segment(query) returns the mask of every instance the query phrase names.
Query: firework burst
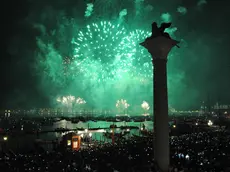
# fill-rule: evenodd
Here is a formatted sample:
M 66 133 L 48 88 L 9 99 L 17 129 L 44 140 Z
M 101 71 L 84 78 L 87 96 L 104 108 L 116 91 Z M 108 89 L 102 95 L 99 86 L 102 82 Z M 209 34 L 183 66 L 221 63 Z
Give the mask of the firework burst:
M 150 108 L 149 104 L 147 103 L 149 102 L 143 101 L 143 104 L 142 102 L 141 106 L 144 111 L 144 114 L 141 115 L 146 116 L 150 115 L 148 114 L 150 113 L 147 113 Z
M 144 39 L 150 36 L 151 34 L 150 32 L 146 32 L 142 30 L 138 30 L 137 28 L 137 30 L 130 32 L 127 36 L 123 38 L 120 44 L 120 47 L 122 47 L 123 56 L 128 58 L 123 58 L 126 60 L 125 64 L 126 65 L 122 67 L 128 68 L 125 66 L 129 66 L 129 69 L 132 70 L 130 71 L 136 75 L 134 76 L 141 76 L 141 78 L 148 78 L 152 77 L 152 70 L 151 57 L 149 53 L 138 44 Z
M 73 69 L 77 68 L 79 72 L 85 76 L 85 77 L 89 77 L 95 80 L 100 81 L 105 81 L 109 78 L 113 78 L 113 74 L 115 74 L 116 68 L 119 62 L 115 59 L 123 56 L 122 48 L 121 50 L 120 45 L 120 40 L 126 35 L 126 31 L 124 27 L 122 27 L 118 24 L 119 25 L 114 25 L 110 22 L 102 21 L 99 23 L 92 23 L 91 25 L 87 25 L 85 30 L 78 33 L 77 38 L 72 40 L 72 42 L 76 47 L 74 50 L 74 62 L 72 65 Z
M 55 94 L 61 95 L 66 93 L 75 94 L 77 89 L 79 94 L 83 96 L 87 101 L 87 106 L 102 108 L 115 108 L 113 102 L 122 97 L 132 101 L 132 108 L 135 103 L 140 109 L 139 100 L 153 100 L 148 98 L 152 91 L 152 69 L 151 56 L 144 48 L 139 45 L 146 37 L 150 36 L 151 33 L 134 25 L 130 26 L 125 19 L 131 13 L 129 9 L 122 7 L 117 11 L 117 19 L 109 21 L 105 17 L 101 22 L 99 18 L 94 24 L 89 21 L 97 14 L 94 10 L 92 16 L 87 16 L 85 19 L 88 25 L 83 26 L 74 20 L 68 20 L 60 21 L 60 25 L 54 33 L 48 36 L 43 34 L 43 38 L 38 39 L 38 43 L 40 51 L 39 58 L 40 67 L 44 68 L 43 73 L 46 72 L 43 78 L 45 87 L 52 85 L 57 87 L 60 92 Z M 59 102 L 65 107 L 78 107 L 77 96 L 73 103 L 68 99 L 61 97 Z M 45 56 L 44 61 L 41 63 L 42 56 Z M 119 19 L 119 10 L 122 14 Z M 48 41 L 53 39 L 52 44 Z M 121 23 L 121 18 L 125 20 Z M 89 2 L 93 4 L 95 8 L 95 3 Z M 175 29 L 170 31 L 174 33 Z M 111 98 L 111 101 L 106 101 Z M 137 94 L 141 96 L 136 97 Z
M 152 77 L 152 66 L 150 62 L 151 58 L 149 54 L 146 50 L 139 46 L 139 42 L 150 35 L 151 33 L 140 30 L 136 30 L 129 32 L 123 27 L 118 24 L 114 25 L 110 22 L 102 21 L 98 23 L 92 23 L 91 25 L 87 25 L 85 30 L 79 31 L 76 38 L 71 41 L 75 46 L 73 59 L 72 57 L 71 61 L 73 61 L 70 68 L 68 65 L 68 69 L 75 70 L 76 75 L 82 74 L 86 77 L 99 82 L 103 81 L 105 82 L 111 80 L 113 81 L 120 80 L 128 75 L 133 77 L 138 76 L 141 78 L 148 77 Z M 70 59 L 65 59 L 65 64 L 69 64 Z
M 75 97 L 71 95 L 67 96 L 65 96 L 59 97 L 57 98 L 57 102 L 62 103 L 60 104 L 68 109 L 68 111 L 71 111 L 75 103 Z
M 82 98 L 78 97 L 76 100 L 76 104 L 82 105 L 80 104 L 86 104 L 86 101 Z
M 117 100 L 116 104 L 116 108 L 120 109 L 118 110 L 123 110 L 127 109 L 130 105 L 131 104 L 128 104 L 127 100 L 123 99 L 119 100 Z
M 143 103 L 141 105 L 142 108 L 146 111 L 150 109 L 150 108 L 149 104 L 145 101 L 143 101 Z

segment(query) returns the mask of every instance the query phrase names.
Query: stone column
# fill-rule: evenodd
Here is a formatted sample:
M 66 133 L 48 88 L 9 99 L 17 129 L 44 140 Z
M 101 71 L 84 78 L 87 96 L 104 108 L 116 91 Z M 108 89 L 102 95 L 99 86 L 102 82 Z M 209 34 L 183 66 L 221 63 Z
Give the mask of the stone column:
M 154 115 L 155 119 L 154 123 L 155 129 L 157 131 L 154 132 L 155 136 L 155 145 L 154 143 L 155 148 L 154 151 L 155 159 L 159 167 L 164 171 L 168 171 L 169 161 L 169 136 L 168 115 L 168 104 L 167 83 L 167 60 L 163 59 L 155 59 L 154 61 L 153 59 L 154 69 Z
M 154 105 L 153 103 L 154 111 L 154 138 L 154 158 L 158 166 L 162 172 L 168 172 L 169 168 L 170 161 L 169 152 L 169 135 L 168 112 L 168 103 L 167 80 L 167 57 L 170 51 L 178 42 L 167 37 L 160 35 L 153 38 L 147 38 L 144 42 L 140 44 L 148 50 L 152 57 L 152 61 L 154 68 L 153 75 L 154 73 Z

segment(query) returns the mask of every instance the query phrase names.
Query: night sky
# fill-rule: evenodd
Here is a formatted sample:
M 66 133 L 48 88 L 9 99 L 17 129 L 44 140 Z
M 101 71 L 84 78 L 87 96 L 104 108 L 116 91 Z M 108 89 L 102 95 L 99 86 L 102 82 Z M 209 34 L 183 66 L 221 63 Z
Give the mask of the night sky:
M 170 93 L 177 98 L 172 104 L 173 107 L 180 109 L 196 108 L 200 106 L 202 101 L 207 101 L 208 97 L 211 103 L 215 103 L 219 101 L 226 104 L 230 103 L 230 47 L 230 41 L 229 24 L 230 14 L 229 10 L 230 0 L 207 0 L 200 3 L 196 0 L 144 0 L 142 8 L 152 7 L 145 22 L 148 30 L 155 18 L 160 18 L 162 13 L 169 13 L 172 17 L 173 24 L 177 27 L 176 38 L 186 40 L 181 43 L 181 49 L 176 50 L 175 64 L 174 69 L 179 68 L 178 73 L 183 72 L 184 74 L 183 82 L 184 86 L 181 90 L 176 84 L 175 89 L 177 93 Z M 37 69 L 36 63 L 38 59 L 37 54 L 39 51 L 36 38 L 39 37 L 43 38 L 41 30 L 35 27 L 35 23 L 46 27 L 46 33 L 58 27 L 57 20 L 57 14 L 64 11 L 64 16 L 78 21 L 79 25 L 83 25 L 87 23 L 87 19 L 84 15 L 86 8 L 86 4 L 91 2 L 90 0 L 86 1 L 80 0 L 47 0 L 7 0 L 1 5 L 2 27 L 1 37 L 2 41 L 1 52 L 0 72 L 1 76 L 1 108 L 21 108 L 44 107 L 50 107 L 54 105 L 53 100 L 60 90 L 62 94 L 73 94 L 63 89 L 64 86 L 57 85 L 56 83 L 40 84 L 44 82 L 44 74 L 41 68 Z M 114 19 L 122 9 L 127 9 L 128 12 L 125 21 L 127 25 L 135 22 L 135 26 L 142 27 L 143 22 L 132 21 L 132 12 L 135 11 L 131 0 L 118 1 L 117 5 L 107 3 L 103 5 L 102 0 L 94 0 L 95 8 L 89 23 L 104 17 L 108 20 Z M 185 7 L 186 11 L 178 11 L 178 7 Z M 55 40 L 53 44 L 60 44 L 60 40 Z M 68 51 L 66 49 L 58 53 L 67 52 Z M 172 69 L 176 74 L 175 70 L 170 67 L 169 73 Z M 83 94 L 79 95 L 84 97 Z M 177 86 L 179 90 L 176 90 Z

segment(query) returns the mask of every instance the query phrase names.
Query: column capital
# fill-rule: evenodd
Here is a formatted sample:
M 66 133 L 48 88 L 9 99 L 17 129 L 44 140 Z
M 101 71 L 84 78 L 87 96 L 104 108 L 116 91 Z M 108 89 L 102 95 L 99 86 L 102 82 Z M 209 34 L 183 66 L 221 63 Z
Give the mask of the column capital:
M 164 36 L 156 36 L 158 37 L 151 38 L 151 37 L 146 39 L 144 42 L 140 43 L 140 45 L 147 49 L 150 54 L 151 54 L 153 62 L 154 61 L 159 59 L 166 60 L 167 60 L 168 55 L 171 50 L 174 46 L 178 46 L 179 41 L 173 40 L 175 39 L 168 38 Z

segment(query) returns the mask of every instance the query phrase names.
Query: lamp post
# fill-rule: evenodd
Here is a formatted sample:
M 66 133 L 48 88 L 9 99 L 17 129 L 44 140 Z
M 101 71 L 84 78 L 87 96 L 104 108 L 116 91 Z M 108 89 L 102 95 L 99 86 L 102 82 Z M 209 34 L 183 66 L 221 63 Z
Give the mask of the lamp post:
M 167 58 L 169 53 L 174 46 L 177 46 L 179 42 L 170 38 L 169 34 L 164 32 L 166 28 L 170 27 L 172 23 L 162 23 L 161 27 L 158 28 L 155 22 L 152 25 L 152 36 L 148 38 L 143 42 L 139 44 L 148 50 L 152 57 L 152 63 L 154 67 L 153 73 L 154 75 L 154 102 L 153 106 L 154 108 L 154 158 L 159 168 L 164 172 L 168 172 L 170 162 L 169 151 L 169 137 L 168 114 L 168 102 L 167 79 Z

